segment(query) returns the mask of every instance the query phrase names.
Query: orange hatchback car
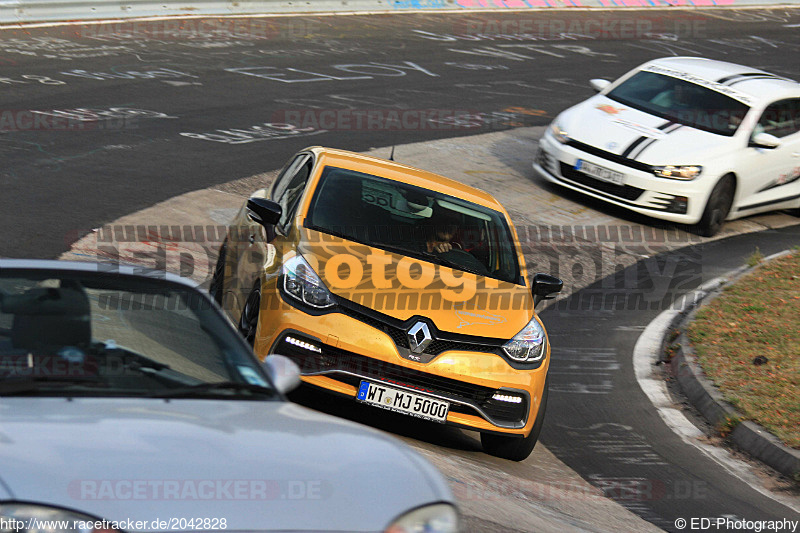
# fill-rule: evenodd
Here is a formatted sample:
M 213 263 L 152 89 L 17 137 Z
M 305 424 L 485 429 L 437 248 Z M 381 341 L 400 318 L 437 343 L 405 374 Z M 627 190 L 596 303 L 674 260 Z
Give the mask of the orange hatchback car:
M 270 353 L 284 354 L 299 365 L 304 383 L 383 409 L 479 431 L 486 453 L 518 461 L 530 455 L 540 432 L 546 408 L 550 349 L 545 330 L 533 306 L 561 291 L 562 281 L 547 274 L 535 274 L 529 282 L 517 235 L 506 211 L 492 195 L 441 176 L 394 162 L 344 151 L 312 146 L 293 157 L 270 188 L 254 192 L 231 225 L 219 255 L 210 290 L 263 360 Z

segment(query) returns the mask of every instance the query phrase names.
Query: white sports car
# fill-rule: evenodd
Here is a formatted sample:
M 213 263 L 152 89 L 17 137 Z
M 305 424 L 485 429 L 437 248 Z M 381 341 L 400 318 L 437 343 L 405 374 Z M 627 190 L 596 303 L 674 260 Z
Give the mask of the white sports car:
M 652 217 L 679 223 L 696 224 L 701 235 L 712 236 L 725 221 L 770 210 L 800 208 L 800 83 L 756 69 L 708 59 L 672 56 L 647 62 L 613 82 L 592 79 L 591 86 L 600 93 L 564 111 L 553 122 L 541 140 L 533 168 L 546 180 Z

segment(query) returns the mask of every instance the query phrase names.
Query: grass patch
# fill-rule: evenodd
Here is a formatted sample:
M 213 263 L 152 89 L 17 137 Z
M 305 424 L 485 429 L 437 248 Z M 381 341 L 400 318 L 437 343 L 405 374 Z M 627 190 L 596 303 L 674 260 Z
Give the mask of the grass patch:
M 688 335 L 696 350 L 700 363 L 706 374 L 719 388 L 727 400 L 739 410 L 744 418 L 761 424 L 789 446 L 800 449 L 800 250 L 790 255 L 767 263 L 729 287 L 709 305 L 702 308 L 689 328 Z M 759 356 L 766 357 L 768 362 L 758 365 L 752 363 Z
M 746 263 L 749 267 L 754 267 L 761 263 L 764 259 L 764 255 L 763 255 L 758 247 L 756 247 L 755 251 L 747 258 Z
M 727 417 L 724 421 L 719 424 L 717 429 L 721 437 L 726 437 L 741 423 L 741 419 L 735 416 Z

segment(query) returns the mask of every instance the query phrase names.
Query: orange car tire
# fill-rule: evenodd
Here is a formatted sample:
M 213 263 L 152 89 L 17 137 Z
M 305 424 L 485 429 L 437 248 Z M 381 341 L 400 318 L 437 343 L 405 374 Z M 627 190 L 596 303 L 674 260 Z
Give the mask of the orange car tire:
M 481 433 L 481 442 L 486 453 L 498 457 L 515 461 L 521 461 L 527 458 L 533 450 L 538 440 L 544 421 L 549 390 L 549 380 L 546 378 L 542 397 L 533 427 L 529 435 L 523 438 L 515 437 L 510 437 L 487 433 Z

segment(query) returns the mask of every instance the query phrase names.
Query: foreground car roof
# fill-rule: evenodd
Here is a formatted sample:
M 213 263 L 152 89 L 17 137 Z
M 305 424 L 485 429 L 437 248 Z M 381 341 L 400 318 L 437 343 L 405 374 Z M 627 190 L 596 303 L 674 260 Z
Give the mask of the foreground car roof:
M 672 57 L 658 59 L 645 64 L 643 67 L 654 65 L 679 70 L 712 81 L 735 87 L 735 89 L 752 97 L 754 101 L 763 101 L 770 100 L 784 92 L 788 94 L 797 94 L 800 89 L 800 85 L 793 80 L 758 69 L 728 62 L 696 57 Z
M 7 269 L 48 270 L 59 272 L 71 271 L 135 277 L 145 277 L 151 279 L 159 279 L 181 284 L 189 287 L 198 288 L 197 284 L 191 280 L 171 273 L 135 265 L 129 265 L 110 262 L 90 262 L 32 259 L 8 259 L 0 258 L 0 270 Z
M 381 531 L 390 518 L 414 507 L 438 501 L 453 501 L 449 489 L 436 470 L 408 447 L 376 431 L 286 402 L 258 402 L 108 398 L 3 398 L 2 425 L 8 438 L 0 450 L 1 476 L 0 497 L 79 510 L 110 521 L 139 520 L 150 524 L 154 517 L 225 517 L 229 531 Z

